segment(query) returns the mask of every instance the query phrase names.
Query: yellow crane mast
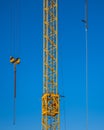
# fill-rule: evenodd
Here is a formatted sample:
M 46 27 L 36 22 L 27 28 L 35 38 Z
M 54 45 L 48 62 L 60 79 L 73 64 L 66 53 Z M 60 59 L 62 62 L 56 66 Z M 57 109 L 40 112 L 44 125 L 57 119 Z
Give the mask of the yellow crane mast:
M 60 130 L 60 104 L 59 97 L 60 99 L 58 92 L 58 0 L 43 0 L 43 88 L 42 105 L 42 130 Z

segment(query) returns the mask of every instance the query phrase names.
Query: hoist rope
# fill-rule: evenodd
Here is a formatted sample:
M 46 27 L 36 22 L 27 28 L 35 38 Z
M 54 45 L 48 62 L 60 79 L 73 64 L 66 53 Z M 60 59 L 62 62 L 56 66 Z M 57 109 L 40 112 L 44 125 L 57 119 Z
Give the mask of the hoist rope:
M 62 62 L 62 66 L 61 70 L 62 72 L 62 82 L 63 94 L 62 96 L 64 96 L 63 103 L 64 116 L 64 124 L 65 122 L 64 126 L 64 130 L 66 130 L 66 104 L 65 100 L 66 100 L 65 96 L 64 87 L 64 80 L 63 67 L 63 58 L 62 57 L 64 56 L 61 56 Z M 62 53 L 61 52 L 61 54 L 62 54 Z
M 14 114 L 13 117 L 14 115 L 13 121 L 14 126 L 15 125 L 16 117 L 16 64 L 14 64 Z
M 16 1 L 11 0 L 11 4 L 10 15 L 10 25 L 11 29 L 10 34 L 10 56 L 14 56 L 13 57 L 17 56 L 19 48 L 19 39 L 18 41 L 19 37 L 19 26 L 18 25 L 19 21 L 18 23 L 19 16 L 19 12 L 18 14 L 19 10 L 18 12 L 19 4 L 19 0 L 14 0 Z M 16 64 L 14 63 L 13 62 L 14 66 L 14 97 L 13 112 L 13 123 L 15 126 L 16 116 Z
M 13 1 L 11 0 L 10 7 L 10 56 L 13 56 L 14 52 L 14 33 L 15 35 L 14 26 L 14 12 L 13 5 Z
M 13 106 L 14 104 L 13 109 L 13 125 L 15 125 L 16 119 L 16 98 L 14 98 L 14 102 Z
M 15 25 L 15 36 L 16 40 L 15 43 L 16 41 L 15 46 L 16 51 L 15 49 L 16 52 L 16 55 L 19 55 L 20 51 L 20 0 L 16 0 L 16 5 L 15 9 L 16 7 L 15 16 L 15 22 L 16 20 Z
M 66 102 L 65 93 L 64 88 L 65 90 L 64 85 L 64 78 L 63 65 L 63 47 L 61 43 L 60 46 L 60 51 L 61 49 L 60 54 L 60 61 L 61 65 L 60 63 L 61 70 L 61 74 L 62 78 L 61 76 L 62 81 L 61 85 L 62 83 L 62 89 L 61 87 L 62 91 L 62 97 L 64 97 L 63 102 L 63 110 L 64 120 L 64 124 L 63 122 L 64 126 L 63 125 L 64 129 L 65 130 L 66 130 Z
M 16 1 L 11 0 L 10 11 L 10 56 L 14 56 L 15 57 L 16 55 L 16 58 L 18 54 L 19 56 L 20 50 L 20 0 L 14 0 Z
M 85 49 L 86 47 L 85 51 L 86 49 L 86 55 L 85 53 L 86 57 L 85 55 L 86 61 L 85 59 L 86 65 L 86 71 L 85 69 L 86 73 L 86 130 L 88 130 L 88 0 L 85 0 L 85 20 L 82 20 L 83 23 L 84 21 L 85 27 Z
M 86 36 L 85 35 L 86 45 L 86 130 L 88 130 L 88 0 L 86 0 L 85 3 L 85 34 Z
M 88 130 L 88 32 L 86 28 L 86 130 Z

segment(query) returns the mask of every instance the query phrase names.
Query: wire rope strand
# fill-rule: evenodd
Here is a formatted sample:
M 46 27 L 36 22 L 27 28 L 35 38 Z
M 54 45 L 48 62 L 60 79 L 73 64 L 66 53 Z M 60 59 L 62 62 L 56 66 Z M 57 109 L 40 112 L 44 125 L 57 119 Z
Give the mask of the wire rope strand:
M 16 55 L 19 55 L 20 53 L 20 0 L 16 0 L 16 15 L 15 13 L 16 19 L 16 26 L 15 24 L 16 28 L 15 30 L 16 32 L 16 48 L 15 46 L 16 50 Z
M 62 95 L 63 97 L 65 96 L 64 85 L 64 78 L 63 65 L 63 47 L 61 43 L 60 45 L 60 58 L 61 62 L 60 60 L 61 65 L 60 63 L 61 67 L 61 72 L 62 76 L 61 74 L 62 78 L 61 77 L 62 80 L 62 89 L 61 87 L 62 91 Z M 65 99 L 66 101 L 65 97 L 63 100 L 63 107 L 64 121 L 64 130 L 66 130 L 66 103 Z
M 16 64 L 14 64 L 14 106 L 13 110 L 14 108 L 13 112 L 14 110 L 13 115 L 14 113 L 13 118 L 13 123 L 15 126 L 16 114 Z
M 88 130 L 88 0 L 85 0 L 85 33 L 86 37 L 85 35 L 86 45 L 86 130 Z
M 88 130 L 88 30 L 86 28 L 86 130 Z
M 63 74 L 64 76 L 63 71 L 63 55 L 61 51 L 61 66 L 62 64 L 61 68 L 62 78 L 62 86 L 63 92 L 62 93 L 63 95 L 61 96 L 65 96 L 64 87 L 64 80 L 63 76 L 64 78 Z M 64 117 L 64 122 L 65 122 L 64 126 L 64 130 L 66 130 L 66 106 L 65 108 L 66 104 L 65 99 L 64 97 L 63 105 Z
M 10 5 L 10 57 L 12 55 L 12 51 L 13 41 L 12 34 L 13 34 L 12 21 L 12 0 L 11 0 Z
M 14 98 L 14 102 L 13 111 L 13 125 L 15 125 L 16 121 L 16 98 Z
M 66 130 L 66 103 L 64 98 L 64 109 L 63 107 L 64 111 L 64 122 L 65 120 L 64 130 Z

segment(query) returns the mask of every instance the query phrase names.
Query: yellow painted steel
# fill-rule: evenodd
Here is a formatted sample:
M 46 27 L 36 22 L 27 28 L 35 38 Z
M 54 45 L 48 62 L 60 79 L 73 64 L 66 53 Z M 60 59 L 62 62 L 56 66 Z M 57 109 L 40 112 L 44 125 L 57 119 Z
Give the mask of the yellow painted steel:
M 14 57 L 10 57 L 10 63 L 16 64 L 20 64 L 20 58 L 16 58 L 16 60 Z
M 59 105 L 58 101 L 59 99 L 59 95 L 57 94 L 49 93 L 51 94 L 47 93 L 43 95 L 42 100 L 42 114 L 46 116 L 46 115 L 51 116 L 57 116 L 55 115 L 59 114 Z
M 60 130 L 60 98 L 58 92 L 58 0 L 44 0 L 43 5 L 43 88 L 42 105 L 42 130 Z
M 17 58 L 16 60 L 16 64 L 20 64 L 20 58 Z
M 13 63 L 15 61 L 14 57 L 10 57 L 10 62 Z

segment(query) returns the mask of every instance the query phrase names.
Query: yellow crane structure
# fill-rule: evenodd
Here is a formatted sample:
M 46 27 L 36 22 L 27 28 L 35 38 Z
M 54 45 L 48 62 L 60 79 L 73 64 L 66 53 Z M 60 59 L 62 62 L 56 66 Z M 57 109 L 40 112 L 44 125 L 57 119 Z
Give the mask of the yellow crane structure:
M 58 0 L 43 0 L 43 87 L 42 104 L 42 130 L 60 130 L 60 97 L 58 93 Z

